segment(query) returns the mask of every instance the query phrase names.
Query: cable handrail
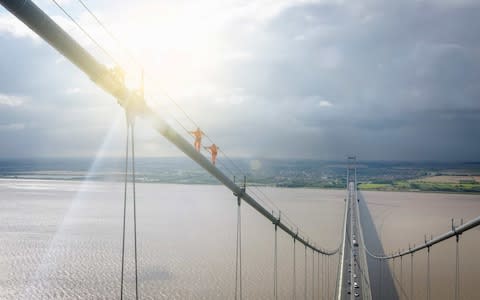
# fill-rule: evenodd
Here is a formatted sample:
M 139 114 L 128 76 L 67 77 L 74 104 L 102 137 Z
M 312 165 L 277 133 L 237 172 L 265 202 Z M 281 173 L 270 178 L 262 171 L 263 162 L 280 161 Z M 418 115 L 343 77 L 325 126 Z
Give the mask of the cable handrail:
M 74 19 L 72 15 L 68 13 L 64 7 L 56 0 L 51 0 L 57 7 L 59 9 L 75 24 L 77 28 L 81 30 L 86 37 L 92 42 L 108 57 L 116 64 L 118 65 L 119 64 L 117 60 L 115 59 L 113 55 L 102 46 L 100 44 L 92 35 L 88 33 L 86 29 L 82 26 Z

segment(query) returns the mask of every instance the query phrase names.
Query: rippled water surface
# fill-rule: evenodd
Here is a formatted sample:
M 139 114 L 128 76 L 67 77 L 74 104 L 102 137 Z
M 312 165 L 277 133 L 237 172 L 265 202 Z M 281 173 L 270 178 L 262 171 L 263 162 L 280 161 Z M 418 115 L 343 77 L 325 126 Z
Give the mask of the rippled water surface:
M 123 186 L 119 183 L 24 180 L 0 180 L 0 299 L 118 299 L 120 288 Z M 137 184 L 137 195 L 139 274 L 140 299 L 232 299 L 234 295 L 236 221 L 236 201 L 233 194 L 221 186 L 193 185 Z M 342 222 L 344 191 L 262 188 L 277 205 L 282 209 L 322 247 L 333 249 L 338 246 Z M 271 299 L 273 292 L 273 264 L 274 230 L 272 225 L 247 206 L 242 205 L 244 297 L 251 299 Z M 281 298 L 291 298 L 292 262 L 293 244 L 291 239 L 279 232 L 279 288 Z M 307 255 L 307 297 L 319 294 L 318 288 L 327 285 L 327 278 L 318 278 L 318 263 L 327 265 L 325 261 L 313 260 L 310 251 Z M 130 229 L 127 238 L 127 262 L 125 291 L 130 299 L 133 295 L 133 235 Z M 304 248 L 296 245 L 297 296 L 304 297 L 305 256 Z M 333 258 L 329 264 L 331 270 L 329 294 L 334 294 L 335 268 Z M 132 217 L 127 218 L 128 229 L 133 227 Z M 132 212 L 131 199 L 129 199 L 128 213 Z M 315 267 L 314 276 L 312 280 L 312 263 Z M 327 293 L 326 288 L 319 293 Z
M 122 183 L 25 180 L 2 179 L 0 183 L 0 299 L 118 299 L 120 287 L 123 187 Z M 137 184 L 139 279 L 140 299 L 234 299 L 236 218 L 236 198 L 223 186 L 156 184 Z M 423 241 L 424 234 L 438 234 L 449 230 L 451 217 L 469 219 L 480 214 L 480 195 L 409 193 L 364 192 L 364 196 L 386 251 L 392 251 L 411 243 Z M 265 193 L 320 246 L 333 250 L 339 245 L 345 192 L 340 190 L 295 189 L 262 188 Z M 273 299 L 273 267 L 274 227 L 246 205 L 242 205 L 244 299 Z M 462 299 L 476 299 L 476 284 L 479 274 L 480 231 L 476 229 L 461 236 L 461 273 Z M 453 299 L 454 242 L 450 241 L 432 252 L 432 299 Z M 318 264 L 323 270 L 328 262 L 314 258 L 307 252 L 307 297 L 325 296 L 329 290 L 330 299 L 334 292 L 336 258 L 332 258 L 328 264 L 331 269 L 330 277 L 318 276 Z M 279 283 L 280 299 L 292 299 L 293 240 L 279 231 Z M 128 213 L 127 260 L 125 293 L 130 300 L 133 295 L 133 246 L 131 197 L 129 199 Z M 415 256 L 414 294 L 416 299 L 425 299 L 425 254 Z M 296 250 L 297 298 L 303 300 L 305 289 L 305 251 L 297 242 Z M 404 260 L 403 289 L 402 298 L 406 299 L 409 292 L 409 264 Z M 395 267 L 397 279 L 399 275 L 398 261 Z M 312 264 L 315 268 L 312 279 Z
M 462 217 L 466 222 L 480 215 L 480 195 L 429 193 L 369 192 L 362 192 L 375 224 L 386 253 L 396 252 L 400 249 L 408 249 L 409 244 L 413 246 L 424 242 L 425 237 L 436 236 L 451 230 L 451 219 L 454 218 L 456 226 L 460 224 Z M 445 300 L 454 299 L 455 282 L 456 242 L 454 237 L 430 249 L 431 269 L 431 299 Z M 461 235 L 459 242 L 460 280 L 460 299 L 480 299 L 478 288 L 480 273 L 480 260 L 478 255 L 480 251 L 480 226 Z M 409 299 L 412 292 L 414 299 L 427 299 L 427 250 L 416 253 L 413 258 L 413 289 L 411 283 L 411 256 L 402 258 L 402 268 L 400 258 L 389 262 L 390 271 L 394 271 L 396 287 L 402 299 Z

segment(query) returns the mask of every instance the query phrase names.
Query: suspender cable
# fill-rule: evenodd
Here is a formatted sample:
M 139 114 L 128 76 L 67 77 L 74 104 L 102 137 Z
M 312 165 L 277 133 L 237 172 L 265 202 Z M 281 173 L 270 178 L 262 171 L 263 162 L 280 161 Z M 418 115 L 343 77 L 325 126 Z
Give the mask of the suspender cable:
M 330 256 L 328 256 L 327 259 L 327 299 L 329 299 L 330 295 Z
M 402 257 L 404 256 L 400 256 L 400 279 L 394 274 L 394 279 L 398 284 L 398 288 L 403 295 L 405 300 L 409 298 L 409 296 L 405 290 L 404 288 L 401 280 L 403 275 L 403 264 Z M 395 270 L 394 271 L 395 273 Z
M 125 162 L 124 187 L 123 216 L 122 237 L 122 244 L 121 267 L 121 272 L 120 299 L 122 300 L 123 298 L 123 293 L 124 271 L 125 249 L 126 217 L 126 202 L 127 194 L 128 172 L 128 162 L 129 142 L 130 138 L 129 123 L 127 118 L 127 124 L 126 122 L 127 127 L 126 146 Z
M 121 274 L 120 299 L 123 299 L 124 272 L 125 268 L 125 249 L 126 227 L 126 202 L 127 196 L 128 174 L 128 169 L 129 145 L 131 142 L 132 152 L 132 171 L 133 205 L 134 236 L 134 256 L 135 278 L 135 299 L 138 299 L 138 271 L 137 240 L 136 217 L 136 201 L 135 178 L 135 162 L 134 133 L 134 122 L 132 117 L 128 111 L 126 112 L 127 125 L 126 149 L 125 166 L 125 171 L 124 194 L 123 220 L 122 237 L 122 259 Z
M 317 259 L 317 289 L 318 299 L 322 298 L 321 297 L 320 292 L 321 292 L 320 287 L 320 253 L 316 253 L 318 254 Z
M 237 196 L 237 229 L 236 252 L 236 261 L 235 284 L 235 299 L 242 299 L 242 258 L 241 235 L 241 198 Z
M 456 238 L 456 264 L 455 283 L 455 300 L 461 299 L 460 298 L 460 275 L 459 256 L 459 235 L 457 235 Z
M 414 277 L 413 266 L 413 252 L 411 255 L 410 273 L 410 300 L 413 300 L 413 292 L 414 284 L 414 280 L 413 275 Z
M 383 286 L 382 282 L 383 278 L 383 270 L 384 260 L 380 260 L 380 279 L 379 283 L 380 287 L 380 291 L 379 296 L 380 294 L 380 299 L 383 299 L 382 295 L 383 293 Z M 387 266 L 388 268 L 388 265 Z
M 129 56 L 130 60 L 143 69 L 143 66 L 138 62 L 134 56 L 118 39 L 105 25 L 89 8 L 83 0 L 77 0 L 85 9 L 91 16 L 116 43 L 123 51 L 125 53 Z M 164 92 L 164 93 L 170 101 L 174 103 L 177 108 L 186 116 L 195 127 L 200 127 L 187 113 L 168 93 Z M 221 148 L 220 151 L 240 173 L 245 173 L 242 169 L 235 164 L 226 154 Z M 262 194 L 263 194 L 266 200 L 271 204 L 278 210 L 279 209 L 274 202 L 270 200 L 268 196 L 264 193 L 257 187 L 253 187 L 256 189 Z M 174 117 L 173 117 L 178 124 L 187 132 L 189 131 Z M 219 161 L 222 166 L 231 173 L 233 174 L 226 165 Z M 210 137 L 206 133 L 205 136 L 211 143 L 214 143 Z M 83 28 L 80 28 L 80 26 L 73 18 L 69 16 L 77 25 L 83 32 Z M 96 43 L 96 41 L 92 38 L 85 32 L 92 41 Z M 55 4 L 60 7 L 58 3 Z M 101 49 L 106 52 L 103 48 Z M 107 52 L 106 54 L 110 56 Z M 285 216 L 287 219 L 289 218 Z
M 138 299 L 138 265 L 137 244 L 137 238 L 136 205 L 136 196 L 135 181 L 136 183 L 135 174 L 135 154 L 134 139 L 135 141 L 134 134 L 134 120 L 132 119 L 130 127 L 131 133 L 132 158 L 132 174 L 133 196 L 133 210 L 134 232 L 134 254 L 135 276 L 135 299 L 139 300 Z
M 378 296 L 379 294 L 380 296 L 381 282 L 381 275 L 382 277 L 381 270 L 381 259 L 378 259 L 377 261 L 378 275 L 379 273 L 378 283 L 379 281 L 378 288 L 378 292 L 377 290 Z M 381 298 L 379 295 L 380 298 L 381 300 Z
M 430 247 L 428 247 L 427 250 L 427 300 L 430 300 L 430 294 L 431 290 L 430 289 L 431 282 L 430 275 Z
M 137 92 L 128 88 L 117 73 L 100 63 L 66 32 L 30 0 L 17 1 L 13 0 L 0 0 L 0 4 L 36 33 L 92 79 L 95 84 L 116 98 L 119 104 L 124 107 L 129 103 L 134 103 L 138 110 L 138 115 L 152 122 L 154 129 L 234 193 L 240 193 L 240 188 L 230 180 L 227 176 L 200 153 L 163 118 L 153 110 Z M 242 192 L 241 197 L 259 213 L 271 221 L 275 219 L 274 215 L 249 194 Z M 315 247 L 302 236 L 298 236 L 296 240 L 308 247 L 329 255 L 336 253 L 340 248 L 331 251 Z M 283 222 L 277 226 L 292 237 L 296 234 Z
M 395 271 L 395 259 L 394 257 L 391 261 L 391 265 L 392 265 L 391 267 L 393 271 L 393 277 L 394 277 L 396 276 Z M 388 263 L 388 260 L 387 261 Z
M 304 267 L 305 265 L 304 280 L 304 299 L 307 300 L 307 247 L 305 247 L 305 262 Z
M 274 299 L 278 299 L 278 284 L 277 279 L 278 281 L 277 258 L 277 224 L 275 224 L 274 243 Z
M 403 290 L 403 256 L 401 256 L 400 259 L 400 286 Z
M 314 266 L 315 258 L 315 253 L 312 249 L 312 300 L 314 300 L 315 290 L 315 284 L 314 286 L 315 280 L 314 282 L 315 278 L 315 274 L 314 272 L 315 268 Z
M 296 240 L 294 237 L 293 242 L 293 290 L 292 295 L 293 295 L 292 299 L 295 300 L 296 298 Z
M 322 255 L 322 295 L 323 293 L 322 298 L 324 299 L 326 298 L 325 285 L 325 281 L 326 277 L 325 270 L 326 269 L 325 265 L 326 265 L 325 261 L 325 257 L 326 256 Z

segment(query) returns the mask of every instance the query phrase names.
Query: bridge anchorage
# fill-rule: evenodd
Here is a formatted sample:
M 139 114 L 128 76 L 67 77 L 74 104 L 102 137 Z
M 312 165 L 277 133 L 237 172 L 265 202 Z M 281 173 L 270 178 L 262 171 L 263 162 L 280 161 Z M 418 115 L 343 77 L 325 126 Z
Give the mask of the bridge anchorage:
M 288 217 L 279 210 L 277 215 L 260 203 L 257 195 L 252 191 L 247 192 L 245 175 L 242 185 L 237 185 L 234 177 L 233 181 L 190 144 L 187 140 L 145 103 L 143 85 L 138 91 L 126 88 L 122 73 L 117 69 L 113 71 L 100 63 L 76 41 L 30 0 L 0 0 L 2 5 L 81 70 L 97 85 L 115 98 L 126 111 L 127 133 L 125 172 L 124 214 L 125 220 L 128 174 L 129 145 L 131 146 L 134 219 L 136 219 L 135 200 L 135 174 L 134 125 L 136 117 L 147 119 L 158 132 L 232 192 L 237 201 L 237 220 L 235 285 L 234 299 L 242 299 L 244 295 L 242 281 L 242 257 L 241 206 L 242 200 L 274 225 L 274 247 L 273 294 L 274 299 L 279 299 L 278 268 L 278 244 L 277 237 L 279 229 L 292 238 L 293 250 L 292 287 L 292 298 L 297 299 L 297 270 L 296 248 L 298 243 L 304 246 L 304 298 L 307 299 L 309 285 L 307 269 L 309 249 L 312 253 L 311 276 L 311 298 L 324 299 L 412 299 L 419 298 L 414 288 L 414 283 L 419 286 L 414 277 L 414 255 L 423 250 L 427 252 L 427 272 L 425 284 L 426 298 L 431 300 L 431 265 L 430 254 L 437 245 L 455 236 L 455 266 L 453 299 L 461 299 L 460 254 L 459 250 L 460 236 L 465 232 L 480 225 L 480 216 L 456 227 L 452 218 L 451 230 L 429 240 L 425 238 L 422 244 L 387 255 L 383 253 L 375 254 L 369 250 L 365 238 L 368 233 L 363 226 L 367 220 L 363 217 L 368 210 L 364 201 L 360 201 L 357 189 L 357 169 L 355 156 L 348 157 L 344 211 L 341 245 L 335 249 L 327 250 L 310 241 L 306 235 L 300 234 L 297 226 L 288 222 Z M 403 257 L 410 255 L 410 278 L 408 288 L 404 281 Z M 137 270 L 136 235 L 135 236 L 135 298 L 139 298 Z M 330 277 L 336 268 L 337 277 L 333 294 L 330 287 Z M 375 274 L 370 270 L 375 266 L 367 260 L 371 259 L 376 263 L 380 276 L 375 281 Z M 124 263 L 125 235 L 125 221 L 123 227 L 122 258 L 122 268 Z M 395 264 L 396 258 L 400 258 L 400 275 L 398 279 Z M 123 267 L 122 269 L 120 300 L 123 296 Z M 317 280 L 315 280 L 315 255 L 317 259 Z M 387 286 L 388 273 L 392 279 L 392 284 Z M 136 220 L 133 230 L 136 234 Z M 333 260 L 339 255 L 337 263 Z M 379 289 L 373 288 L 374 283 Z M 384 265 L 388 266 L 384 272 Z M 83 2 L 84 7 L 90 12 Z

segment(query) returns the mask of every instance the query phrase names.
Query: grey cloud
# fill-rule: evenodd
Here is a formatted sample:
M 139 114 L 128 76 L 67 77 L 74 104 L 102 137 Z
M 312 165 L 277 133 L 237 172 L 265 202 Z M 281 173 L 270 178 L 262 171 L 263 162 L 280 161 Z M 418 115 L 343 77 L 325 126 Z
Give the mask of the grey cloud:
M 342 159 L 346 153 L 356 152 L 362 159 L 388 159 L 411 160 L 429 159 L 456 160 L 480 160 L 479 114 L 480 110 L 480 41 L 476 28 L 480 28 L 480 3 L 474 1 L 422 1 L 381 1 L 372 0 L 325 3 L 300 3 L 286 9 L 253 31 L 244 30 L 247 24 L 235 23 L 225 29 L 223 38 L 239 53 L 249 53 L 241 59 L 228 59 L 211 80 L 222 92 L 197 96 L 196 100 L 212 112 L 207 115 L 187 110 L 228 154 L 243 156 L 303 157 L 327 159 Z M 54 64 L 59 55 L 45 44 L 35 45 L 25 40 L 2 38 L 0 67 L 3 71 L 0 92 L 31 95 L 33 101 L 39 101 L 39 106 L 8 111 L 0 107 L 5 124 L 26 123 L 25 136 L 15 136 L 2 131 L 1 136 L 13 139 L 21 146 L 20 137 L 35 143 L 39 142 L 35 136 L 38 132 L 59 144 L 68 138 L 66 131 L 49 131 L 54 126 L 77 127 L 93 113 L 98 119 L 75 135 L 85 140 L 84 146 L 76 142 L 72 145 L 87 150 L 97 147 L 95 138 L 101 139 L 108 127 L 106 122 L 98 121 L 114 101 L 93 87 L 89 80 L 67 63 Z M 68 88 L 78 88 L 89 93 L 64 94 Z M 54 120 L 44 116 L 48 110 L 56 112 Z M 41 127 L 43 131 L 29 130 L 30 123 Z M 333 106 L 321 107 L 318 101 L 328 101 Z M 3 154 L 14 153 L 15 149 L 2 150 Z M 56 68 L 43 77 L 44 69 Z M 98 107 L 98 112 L 88 111 L 88 107 Z M 51 92 L 58 85 L 58 91 Z

